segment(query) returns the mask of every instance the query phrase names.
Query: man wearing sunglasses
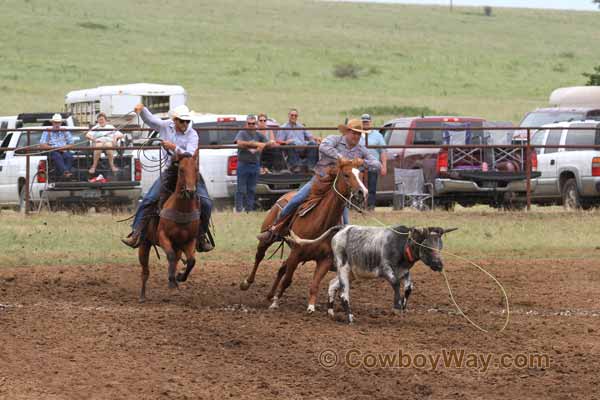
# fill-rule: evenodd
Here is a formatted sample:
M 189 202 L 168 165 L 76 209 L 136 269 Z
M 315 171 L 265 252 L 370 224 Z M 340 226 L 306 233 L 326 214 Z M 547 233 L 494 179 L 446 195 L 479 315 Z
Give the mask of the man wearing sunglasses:
M 162 120 L 154 115 L 142 104 L 137 104 L 134 110 L 149 127 L 159 132 L 159 136 L 162 140 L 161 156 L 164 163 L 162 182 L 160 177 L 154 182 L 138 207 L 132 225 L 132 232 L 121 242 L 135 249 L 140 244 L 142 233 L 148 220 L 147 213 L 160 198 L 162 193 L 170 192 L 169 183 L 172 177 L 177 177 L 177 170 L 173 164 L 171 154 L 193 154 L 198 146 L 198 136 L 196 131 L 192 128 L 190 112 L 187 106 L 183 105 L 176 107 L 172 112 L 172 120 Z M 197 196 L 200 203 L 201 214 L 200 227 L 198 234 L 197 247 L 198 252 L 213 250 L 213 246 L 207 236 L 212 206 L 212 201 L 209 196 L 203 179 L 198 179 L 197 188 Z
M 261 152 L 266 148 L 276 143 L 257 131 L 257 118 L 253 115 L 248 115 L 246 119 L 246 124 L 245 129 L 239 131 L 235 138 L 235 142 L 238 146 L 237 185 L 236 184 L 235 207 L 237 212 L 245 211 L 248 212 L 254 211 L 255 207 L 255 196 L 257 180 L 260 172 L 260 166 Z
M 288 114 L 288 122 L 281 127 L 284 128 L 293 128 L 298 130 L 282 130 L 277 133 L 277 141 L 284 145 L 315 145 L 320 143 L 320 138 L 314 137 L 310 132 L 306 130 L 302 124 L 298 122 L 298 110 L 292 107 Z M 314 167 L 318 159 L 318 150 L 315 146 L 314 148 L 298 149 L 287 149 L 288 163 L 291 172 L 298 173 L 303 170 L 308 171 Z M 305 157 L 304 166 L 301 157 L 304 153 Z

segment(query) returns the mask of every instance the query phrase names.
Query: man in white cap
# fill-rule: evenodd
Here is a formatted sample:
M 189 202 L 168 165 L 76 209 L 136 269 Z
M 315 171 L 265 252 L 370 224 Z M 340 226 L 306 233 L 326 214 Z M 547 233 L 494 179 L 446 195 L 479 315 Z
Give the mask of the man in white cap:
M 73 142 L 71 131 L 61 129 L 62 122 L 63 120 L 61 114 L 55 113 L 50 121 L 52 125 L 52 129 L 43 132 L 40 141 L 40 148 L 46 150 L 54 150 L 49 153 L 50 159 L 58 177 L 70 178 L 72 175 L 71 170 L 73 162 L 73 156 L 67 149 L 72 146 Z
M 387 173 L 387 153 L 385 148 L 381 148 L 373 149 L 369 148 L 370 153 L 381 162 L 381 170 L 369 169 L 368 172 L 368 198 L 367 205 L 369 210 L 374 210 L 376 203 L 376 197 L 377 183 L 379 174 L 384 177 Z M 371 116 L 368 114 L 361 115 L 362 127 L 365 132 L 361 137 L 360 142 L 361 145 L 366 146 L 365 136 L 368 135 L 368 146 L 385 146 L 387 145 L 382 135 L 379 131 L 372 129 L 371 122 Z
M 162 180 L 158 178 L 151 187 L 138 207 L 132 225 L 132 231 L 127 238 L 121 239 L 123 243 L 134 248 L 139 246 L 143 230 L 147 221 L 146 212 L 160 199 L 161 193 L 169 191 L 168 184 L 170 180 L 169 175 L 177 174 L 177 171 L 171 168 L 172 161 L 171 156 L 167 151 L 179 154 L 187 153 L 191 155 L 195 152 L 198 146 L 198 134 L 191 126 L 191 119 L 190 112 L 187 106 L 183 105 L 177 107 L 172 111 L 172 120 L 162 120 L 154 115 L 142 104 L 137 104 L 134 110 L 149 127 L 158 131 L 162 141 L 162 158 L 165 162 L 164 176 Z M 197 251 L 212 251 L 213 246 L 207 236 L 212 206 L 212 201 L 209 196 L 203 179 L 198 179 L 197 188 L 197 194 L 200 205 L 201 213 L 200 228 L 198 234 Z

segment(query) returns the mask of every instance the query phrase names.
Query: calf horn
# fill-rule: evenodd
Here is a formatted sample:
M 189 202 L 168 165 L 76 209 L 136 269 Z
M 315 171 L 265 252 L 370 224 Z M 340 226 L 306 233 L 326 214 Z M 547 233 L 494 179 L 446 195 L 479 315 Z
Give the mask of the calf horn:
M 317 238 L 315 239 L 303 239 L 298 236 L 290 229 L 290 235 L 286 237 L 290 242 L 296 245 L 308 245 L 318 243 L 326 239 L 329 235 L 334 234 L 345 227 L 344 225 L 337 225 L 330 228 Z
M 443 234 L 449 233 L 453 231 L 460 229 L 458 228 L 448 228 L 450 229 L 445 229 L 443 230 Z

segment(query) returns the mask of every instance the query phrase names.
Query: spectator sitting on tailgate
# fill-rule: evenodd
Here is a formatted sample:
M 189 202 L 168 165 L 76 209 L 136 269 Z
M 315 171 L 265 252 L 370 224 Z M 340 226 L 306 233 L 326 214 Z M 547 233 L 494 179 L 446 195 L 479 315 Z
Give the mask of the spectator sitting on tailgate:
M 315 145 L 320 143 L 320 138 L 315 138 L 309 131 L 305 130 L 303 125 L 297 122 L 298 118 L 298 112 L 296 108 L 291 108 L 288 114 L 288 122 L 281 127 L 284 128 L 301 128 L 297 130 L 280 130 L 277 135 L 277 141 L 282 144 L 287 145 Z M 315 146 L 314 148 L 300 149 L 287 149 L 287 161 L 291 172 L 296 173 L 301 172 L 303 169 L 307 171 L 311 170 L 316 165 L 318 154 L 318 148 Z M 305 163 L 303 166 L 300 156 L 305 155 Z
M 73 155 L 67 149 L 73 146 L 73 139 L 70 131 L 61 129 L 62 122 L 63 120 L 61 114 L 55 113 L 50 121 L 52 125 L 52 129 L 43 131 L 40 141 L 40 148 L 46 150 L 53 150 L 49 152 L 49 157 L 55 169 L 58 178 L 72 178 L 72 173 Z
M 272 143 L 270 147 L 264 149 L 261 153 L 261 174 L 270 173 L 277 173 L 285 168 L 285 159 L 283 158 L 283 154 L 276 141 L 275 135 L 273 131 L 268 125 L 268 116 L 264 113 L 260 113 L 257 120 L 258 124 L 257 131 L 263 135 L 270 143 Z
M 97 131 L 97 129 L 114 129 L 114 126 L 107 124 L 107 119 L 106 114 L 102 112 L 98 114 L 97 120 L 97 124 L 86 134 L 86 138 L 93 142 L 93 146 L 98 148 L 111 147 L 116 147 L 118 140 L 125 136 L 119 131 Z M 118 172 L 118 168 L 114 164 L 113 150 L 95 150 L 93 158 L 93 163 L 90 169 L 88 170 L 89 174 L 94 174 L 96 170 L 102 151 L 105 151 L 107 156 L 109 165 L 113 173 Z

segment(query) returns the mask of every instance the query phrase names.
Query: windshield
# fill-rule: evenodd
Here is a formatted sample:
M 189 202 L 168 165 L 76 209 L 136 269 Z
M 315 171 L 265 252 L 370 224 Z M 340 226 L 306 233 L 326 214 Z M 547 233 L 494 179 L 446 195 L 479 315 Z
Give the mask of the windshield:
M 576 120 L 581 120 L 585 119 L 585 112 L 572 112 L 550 111 L 536 111 L 528 114 L 523 120 L 520 125 L 522 127 L 540 127 L 543 125 L 551 123 Z

